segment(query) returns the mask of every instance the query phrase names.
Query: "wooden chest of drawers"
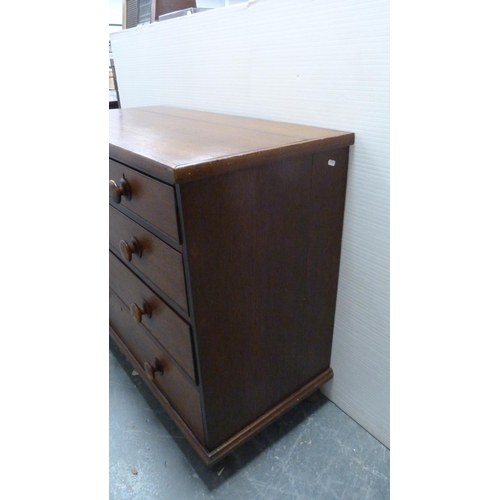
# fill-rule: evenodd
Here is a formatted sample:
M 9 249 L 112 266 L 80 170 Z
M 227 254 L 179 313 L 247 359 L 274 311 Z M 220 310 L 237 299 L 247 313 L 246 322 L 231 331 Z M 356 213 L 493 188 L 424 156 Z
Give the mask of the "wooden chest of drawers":
M 164 107 L 110 110 L 110 222 L 110 334 L 206 464 L 212 465 L 333 377 L 330 361 L 343 220 L 349 146 L 354 143 L 354 134 L 311 127 Z

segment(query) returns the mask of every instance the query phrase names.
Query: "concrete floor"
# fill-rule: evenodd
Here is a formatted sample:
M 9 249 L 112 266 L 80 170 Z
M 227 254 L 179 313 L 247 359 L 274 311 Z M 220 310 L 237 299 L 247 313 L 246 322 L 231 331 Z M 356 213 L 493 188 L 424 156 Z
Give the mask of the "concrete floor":
M 276 500 L 299 499 L 308 500 L 361 499 L 380 500 L 389 498 L 390 451 L 322 395 L 316 402 L 303 402 L 237 450 L 213 470 L 206 468 L 161 407 L 121 354 L 112 346 L 110 351 L 109 408 L 109 461 L 109 500 L 183 500 L 208 499 L 249 500 Z

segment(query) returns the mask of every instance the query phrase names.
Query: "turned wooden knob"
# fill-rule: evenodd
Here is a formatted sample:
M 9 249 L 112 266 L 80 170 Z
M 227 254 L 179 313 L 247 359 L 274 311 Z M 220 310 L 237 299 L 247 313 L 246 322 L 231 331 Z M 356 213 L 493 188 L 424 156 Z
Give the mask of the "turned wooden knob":
M 142 255 L 142 250 L 137 239 L 132 236 L 130 244 L 124 240 L 120 240 L 119 247 L 120 253 L 123 259 L 130 262 L 132 258 L 132 254 L 136 254 L 139 259 Z
M 139 323 L 143 322 L 142 321 L 142 318 L 144 315 L 150 318 L 151 318 L 152 314 L 151 313 L 151 309 L 148 303 L 147 302 L 143 302 L 142 307 L 139 307 L 136 303 L 132 303 L 130 306 L 130 310 L 131 314 L 135 321 Z
M 144 369 L 148 378 L 152 381 L 154 380 L 155 376 L 156 373 L 163 374 L 163 369 L 161 364 L 157 357 L 155 360 L 154 365 L 152 365 L 146 361 L 144 364 Z
M 123 195 L 127 200 L 131 200 L 131 192 L 130 187 L 127 181 L 123 178 L 121 178 L 118 183 L 116 181 L 112 180 L 109 181 L 109 196 L 115 204 L 120 204 Z

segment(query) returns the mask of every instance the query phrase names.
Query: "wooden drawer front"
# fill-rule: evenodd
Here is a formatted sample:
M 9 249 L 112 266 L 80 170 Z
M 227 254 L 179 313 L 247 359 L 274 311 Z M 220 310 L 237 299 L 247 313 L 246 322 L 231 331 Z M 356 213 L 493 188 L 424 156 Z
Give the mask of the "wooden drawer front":
M 170 186 L 150 178 L 110 159 L 109 162 L 109 168 L 110 182 L 114 181 L 119 187 L 121 179 L 124 179 L 128 185 L 131 196 L 129 201 L 126 196 L 122 195 L 119 204 L 133 212 L 178 242 L 179 238 L 176 210 L 175 196 L 174 189 Z M 110 195 L 110 203 L 115 204 Z
M 189 326 L 167 305 L 110 252 L 109 269 L 110 274 L 109 279 L 110 286 L 125 304 L 130 307 L 134 304 L 140 308 L 148 310 L 150 315 L 142 314 L 140 321 L 165 349 L 179 364 L 194 381 L 195 377 L 190 330 Z
M 110 288 L 109 303 L 110 326 L 121 339 L 142 367 L 141 376 L 148 378 L 146 363 L 153 367 L 157 366 L 161 368 L 163 373 L 156 371 L 153 382 L 202 443 L 204 439 L 200 402 L 198 392 L 196 388 L 169 357 L 149 335 L 142 325 L 133 320 L 126 306 Z
M 187 311 L 186 289 L 182 259 L 182 255 L 145 229 L 117 210 L 110 206 L 109 211 L 110 215 L 109 222 L 110 246 L 120 255 L 120 244 L 122 240 L 132 247 L 133 238 L 136 239 L 141 251 L 140 257 L 135 253 L 131 253 L 131 261 L 126 263 L 132 268 L 137 270 L 143 274 L 185 310 Z

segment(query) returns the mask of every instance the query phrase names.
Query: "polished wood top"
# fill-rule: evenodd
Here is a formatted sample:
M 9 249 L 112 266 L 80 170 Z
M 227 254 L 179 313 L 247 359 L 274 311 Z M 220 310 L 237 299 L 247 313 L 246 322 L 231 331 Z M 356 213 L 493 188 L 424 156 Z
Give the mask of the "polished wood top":
M 153 106 L 147 107 L 109 110 L 109 152 L 111 158 L 142 170 L 159 179 L 171 183 L 181 183 L 238 169 L 261 165 L 288 156 L 305 155 L 352 145 L 354 141 L 354 134 L 322 128 L 169 107 Z M 239 162 L 233 162 L 236 156 Z

